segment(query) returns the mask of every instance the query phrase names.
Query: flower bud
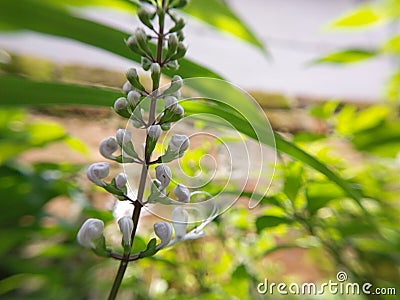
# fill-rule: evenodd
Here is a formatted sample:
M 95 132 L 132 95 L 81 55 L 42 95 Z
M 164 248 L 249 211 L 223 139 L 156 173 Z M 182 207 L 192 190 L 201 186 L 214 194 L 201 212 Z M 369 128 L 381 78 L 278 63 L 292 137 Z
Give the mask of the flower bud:
M 127 70 L 126 75 L 127 78 L 130 83 L 136 88 L 142 91 L 146 91 L 145 90 L 144 86 L 140 83 L 139 77 L 136 69 L 135 68 L 131 68 Z
M 173 60 L 177 60 L 182 58 L 186 55 L 187 49 L 187 48 L 184 44 L 180 42 L 177 48 L 176 54 L 175 54 L 169 59 Z
M 157 248 L 160 249 L 168 245 L 172 238 L 172 228 L 170 223 L 166 222 L 158 222 L 153 225 L 155 234 L 159 237 L 161 241 Z
M 170 58 L 176 51 L 178 47 L 178 44 L 179 42 L 177 37 L 176 34 L 171 34 L 168 39 L 168 49 L 166 54 L 166 58 Z
M 176 75 L 172 78 L 170 87 L 168 88 L 164 91 L 164 95 L 171 95 L 175 93 L 182 88 L 183 84 L 183 81 L 181 77 L 177 75 Z
M 154 140 L 158 140 L 158 139 L 161 135 L 162 134 L 162 130 L 160 126 L 158 125 L 152 125 L 147 128 L 147 134 L 150 138 Z
M 183 135 L 182 135 L 177 134 L 173 135 L 168 145 L 168 149 L 173 152 L 178 153 L 182 153 L 188 149 L 189 145 L 189 140 L 187 136 Z
M 186 210 L 181 207 L 177 207 L 173 210 L 172 215 L 172 223 L 174 228 L 175 234 L 176 239 L 180 240 L 181 239 L 185 236 L 188 224 L 188 214 Z
M 174 111 L 175 114 L 182 117 L 184 114 L 184 110 L 182 106 L 181 105 L 177 105 L 176 109 Z
M 121 146 L 131 141 L 132 137 L 130 132 L 128 130 L 122 129 L 118 129 L 116 133 L 116 139 L 117 143 Z
M 91 165 L 90 165 L 87 170 L 87 175 L 88 179 L 92 181 L 94 183 L 99 186 L 104 187 L 106 184 L 102 181 L 101 180 L 109 175 L 109 164 L 107 163 L 95 163 Z
M 122 88 L 122 92 L 126 94 L 128 94 L 132 89 L 133 91 L 133 87 L 132 84 L 128 81 L 126 81 L 123 86 Z
M 123 173 L 119 173 L 115 178 L 115 184 L 117 188 L 121 190 L 122 188 L 126 186 L 127 182 L 127 178 L 125 174 Z
M 103 237 L 104 225 L 103 221 L 96 219 L 91 218 L 87 220 L 86 220 L 82 226 L 81 227 L 77 235 L 77 240 L 83 247 L 95 249 L 97 245 L 97 240 L 98 240 Z
M 130 105 L 134 107 L 135 106 L 138 104 L 141 96 L 137 91 L 130 91 L 127 96 L 127 99 Z
M 174 111 L 176 108 L 178 104 L 177 98 L 173 96 L 166 96 L 164 99 L 165 107 L 166 109 Z
M 158 88 L 160 80 L 161 72 L 161 68 L 159 64 L 157 63 L 153 63 L 150 68 L 152 81 L 153 81 L 153 90 L 155 90 Z
M 99 150 L 102 156 L 106 158 L 112 159 L 116 158 L 112 155 L 118 148 L 118 144 L 117 140 L 113 137 L 109 137 L 105 139 L 100 143 Z
M 119 227 L 121 232 L 122 232 L 122 242 L 124 247 L 129 246 L 130 246 L 131 234 L 132 236 L 133 228 L 133 222 L 131 218 L 127 216 L 124 216 L 118 220 Z
M 144 51 L 148 56 L 152 57 L 152 52 L 148 44 L 146 32 L 141 28 L 139 28 L 135 31 L 134 36 L 140 49 Z
M 121 97 L 117 99 L 114 104 L 114 109 L 116 112 L 120 112 L 126 110 L 128 106 L 128 103 L 126 99 L 127 98 Z
M 156 178 L 160 181 L 161 185 L 161 189 L 163 189 L 168 186 L 170 182 L 172 177 L 172 173 L 170 168 L 166 165 L 164 164 L 160 164 L 162 165 L 159 165 L 155 168 L 156 172 Z
M 142 6 L 137 13 L 139 18 L 141 22 L 149 28 L 151 29 L 155 29 L 154 28 L 151 22 L 152 14 L 143 6 Z
M 180 202 L 188 203 L 190 200 L 190 193 L 189 189 L 186 186 L 179 184 L 175 187 L 174 192 L 174 193 L 177 197 Z

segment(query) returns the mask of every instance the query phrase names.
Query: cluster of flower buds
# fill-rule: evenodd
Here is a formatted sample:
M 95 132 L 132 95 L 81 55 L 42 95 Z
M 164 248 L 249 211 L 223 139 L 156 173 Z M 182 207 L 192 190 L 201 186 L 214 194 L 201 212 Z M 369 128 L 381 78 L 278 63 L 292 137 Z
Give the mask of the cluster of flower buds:
M 142 171 L 145 176 L 150 166 L 158 164 L 155 169 L 156 178 L 152 180 L 150 193 L 147 197 L 147 201 L 143 201 L 143 194 L 134 200 L 128 198 L 127 183 L 127 176 L 123 173 L 118 174 L 110 181 L 105 181 L 110 172 L 110 165 L 105 162 L 94 163 L 87 168 L 87 176 L 92 182 L 114 195 L 120 200 L 129 200 L 137 209 L 149 203 L 175 204 L 171 217 L 172 223 L 160 222 L 154 224 L 154 232 L 161 242 L 156 245 L 156 239 L 150 240 L 145 250 L 132 255 L 131 251 L 137 218 L 123 217 L 117 221 L 122 235 L 123 259 L 134 257 L 139 258 L 153 255 L 159 250 L 180 241 L 202 237 L 204 224 L 187 233 L 189 215 L 184 205 L 190 202 L 192 193 L 187 187 L 178 183 L 173 190 L 174 199 L 169 198 L 167 190 L 170 185 L 172 177 L 171 169 L 165 164 L 181 157 L 189 147 L 189 138 L 184 135 L 174 134 L 169 141 L 167 149 L 157 160 L 151 162 L 151 157 L 158 142 L 163 132 L 171 129 L 171 124 L 178 121 L 184 117 L 185 110 L 179 103 L 183 81 L 181 77 L 177 75 L 173 76 L 168 87 L 160 89 L 160 81 L 163 68 L 174 70 L 179 69 L 179 60 L 185 56 L 187 49 L 183 42 L 184 36 L 182 31 L 185 25 L 184 19 L 175 16 L 174 9 L 181 8 L 187 4 L 188 0 L 172 0 L 166 1 L 148 0 L 138 0 L 143 4 L 138 11 L 138 16 L 145 28 L 139 28 L 124 41 L 129 49 L 141 57 L 141 65 L 144 71 L 149 72 L 152 82 L 151 89 L 147 90 L 139 78 L 138 70 L 134 68 L 128 69 L 125 75 L 127 80 L 122 87 L 123 96 L 116 99 L 113 107 L 116 113 L 122 117 L 131 120 L 134 127 L 146 129 L 146 138 L 143 158 L 138 155 L 132 142 L 132 135 L 127 129 L 118 129 L 115 136 L 106 137 L 100 144 L 99 151 L 103 157 L 118 163 L 137 163 L 143 166 Z M 77 239 L 82 246 L 93 249 L 98 255 L 116 257 L 112 251 L 106 248 L 104 233 L 104 223 L 97 219 L 88 219 L 82 226 L 78 233 Z M 157 100 L 163 100 L 164 108 L 160 115 L 156 116 Z M 146 99 L 150 100 L 150 110 L 145 113 L 149 106 L 142 101 Z M 145 182 L 141 181 L 139 189 L 144 191 Z M 158 40 L 156 48 L 152 43 L 153 38 Z M 172 24 L 169 29 L 163 28 L 167 23 Z M 152 25 L 157 18 L 159 26 Z M 172 22 L 164 22 L 167 16 Z

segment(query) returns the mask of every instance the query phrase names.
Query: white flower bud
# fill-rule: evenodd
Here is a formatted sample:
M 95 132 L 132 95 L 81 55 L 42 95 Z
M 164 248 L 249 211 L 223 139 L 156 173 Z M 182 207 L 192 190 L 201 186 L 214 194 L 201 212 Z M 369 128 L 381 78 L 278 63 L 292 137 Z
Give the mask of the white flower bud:
M 143 28 L 137 28 L 134 33 L 134 35 L 136 38 L 137 39 L 146 39 L 147 37 L 146 33 Z
M 123 238 L 122 236 L 123 244 L 129 246 L 130 244 L 131 237 L 133 230 L 133 222 L 131 218 L 127 216 L 124 216 L 118 220 L 119 227 L 121 232 L 122 232 Z
M 188 203 L 190 200 L 190 193 L 189 189 L 186 186 L 179 184 L 175 187 L 174 192 L 174 193 L 177 197 L 180 202 Z
M 118 112 L 121 111 L 125 110 L 128 106 L 128 103 L 126 99 L 127 98 L 121 97 L 117 99 L 114 104 L 114 110 Z
M 182 106 L 181 105 L 177 105 L 174 111 L 175 114 L 182 116 L 184 115 L 184 110 Z
M 168 245 L 168 244 L 171 240 L 172 236 L 172 228 L 170 223 L 166 222 L 158 222 L 154 224 L 154 231 L 156 235 L 160 238 L 161 242 L 157 247 L 159 249 L 160 249 Z
M 104 226 L 104 222 L 98 219 L 89 218 L 91 219 L 86 220 L 82 226 L 81 227 L 77 235 L 77 240 L 83 247 L 95 249 L 96 247 L 95 241 L 103 236 Z
M 87 177 L 94 183 L 99 186 L 105 186 L 106 184 L 102 181 L 100 180 L 108 176 L 109 172 L 109 164 L 107 163 L 95 163 L 91 165 L 90 165 L 87 170 Z
M 127 178 L 125 174 L 123 173 L 119 173 L 115 178 L 115 182 L 116 186 L 118 189 L 122 189 L 127 183 Z
M 174 228 L 176 239 L 181 239 L 185 236 L 188 224 L 188 214 L 186 210 L 181 207 L 177 207 L 173 210 L 172 215 L 172 223 Z
M 133 106 L 137 105 L 138 101 L 139 102 L 141 95 L 136 91 L 130 91 L 127 96 L 127 99 L 129 103 Z
M 151 73 L 158 74 L 162 73 L 161 72 L 161 68 L 159 64 L 157 63 L 153 63 L 150 68 Z
M 128 130 L 122 129 L 118 129 L 116 133 L 116 137 L 117 143 L 121 146 L 131 141 L 132 137 L 130 132 Z
M 126 94 L 128 94 L 131 90 L 132 92 L 133 88 L 132 84 L 128 81 L 126 81 L 123 86 L 122 88 L 122 92 Z
M 187 150 L 189 146 L 189 140 L 187 136 L 183 135 L 182 135 L 177 134 L 173 135 L 168 145 L 169 150 L 173 152 L 180 153 L 181 153 Z
M 170 182 L 172 177 L 172 173 L 170 168 L 166 165 L 164 164 L 160 164 L 162 165 L 159 165 L 155 168 L 156 172 L 156 178 L 160 181 L 161 185 L 161 189 L 163 189 L 168 186 Z
M 165 108 L 173 111 L 177 108 L 178 104 L 177 98 L 173 96 L 168 96 L 164 98 Z
M 103 156 L 106 158 L 112 159 L 115 157 L 112 155 L 118 148 L 118 144 L 117 140 L 113 137 L 109 137 L 105 139 L 100 143 L 99 150 L 102 156 Z
M 182 78 L 178 75 L 174 75 L 171 81 L 172 81 L 171 83 L 175 85 L 179 86 L 179 90 L 183 85 L 183 81 Z
M 158 140 L 158 139 L 161 135 L 162 134 L 162 130 L 160 126 L 158 125 L 152 125 L 147 128 L 147 135 L 154 140 Z

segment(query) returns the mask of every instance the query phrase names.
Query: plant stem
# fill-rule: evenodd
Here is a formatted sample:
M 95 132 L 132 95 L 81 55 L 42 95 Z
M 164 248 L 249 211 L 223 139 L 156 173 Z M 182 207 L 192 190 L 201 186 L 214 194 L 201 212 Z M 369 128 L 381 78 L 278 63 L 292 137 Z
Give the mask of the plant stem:
M 133 225 L 134 223 L 133 230 L 131 236 L 131 242 L 130 244 L 132 249 L 140 217 L 141 210 L 143 206 L 143 197 L 147 179 L 148 171 L 149 164 L 151 160 L 151 154 L 146 155 L 142 168 L 139 185 L 137 197 L 136 201 L 134 203 L 134 210 L 132 215 Z M 109 295 L 108 300 L 115 300 L 122 282 L 126 270 L 129 263 L 129 259 L 130 251 L 124 253 L 123 258 L 120 263 L 118 271 L 113 283 L 113 285 Z M 162 50 L 164 35 L 164 16 L 161 18 L 159 18 L 159 30 L 157 48 L 157 61 L 162 68 Z M 153 124 L 155 120 L 156 108 L 157 94 L 158 86 L 153 89 L 153 94 L 150 107 L 148 125 Z M 162 2 L 162 6 L 165 11 L 166 8 L 166 1 L 164 0 Z M 148 136 L 146 139 L 146 146 L 148 142 Z

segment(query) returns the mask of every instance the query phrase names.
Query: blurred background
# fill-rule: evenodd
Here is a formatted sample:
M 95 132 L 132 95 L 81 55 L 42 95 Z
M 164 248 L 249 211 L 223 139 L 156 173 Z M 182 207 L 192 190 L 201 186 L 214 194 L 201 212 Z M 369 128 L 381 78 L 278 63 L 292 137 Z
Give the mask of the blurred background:
M 398 295 L 325 295 L 317 299 L 397 299 L 400 292 L 400 231 L 399 227 L 400 151 L 399 93 L 400 89 L 400 33 L 399 29 L 400 1 L 320 0 L 192 0 L 183 13 L 187 22 L 186 41 L 189 46 L 188 55 L 180 70 L 182 77 L 222 77 L 248 91 L 260 104 L 277 134 L 278 160 L 272 186 L 257 208 L 249 210 L 245 192 L 235 206 L 209 226 L 205 239 L 180 244 L 131 266 L 123 283 L 120 299 L 315 299 L 300 295 L 258 295 L 256 286 L 266 278 L 276 282 L 323 282 L 335 279 L 338 271 L 345 270 L 352 282 L 370 282 L 376 287 L 395 287 Z M 0 5 L 0 241 L 0 299 L 103 299 L 109 291 L 118 262 L 99 258 L 76 243 L 76 233 L 85 218 L 96 217 L 105 221 L 108 240 L 116 249 L 120 243 L 113 211 L 115 200 L 88 182 L 85 175 L 87 165 L 102 159 L 98 151 L 98 143 L 124 124 L 111 110 L 112 103 L 119 96 L 126 69 L 138 62 L 125 47 L 124 41 L 140 22 L 135 15 L 137 4 L 127 0 L 40 0 L 1 0 Z M 143 218 L 135 248 L 142 249 L 151 233 L 154 217 L 149 214 Z M 182 168 L 196 172 L 192 164 L 214 146 L 205 143 L 204 150 L 189 152 Z M 219 188 L 211 184 L 206 187 L 211 193 Z M 141 73 L 144 83 L 148 74 Z

